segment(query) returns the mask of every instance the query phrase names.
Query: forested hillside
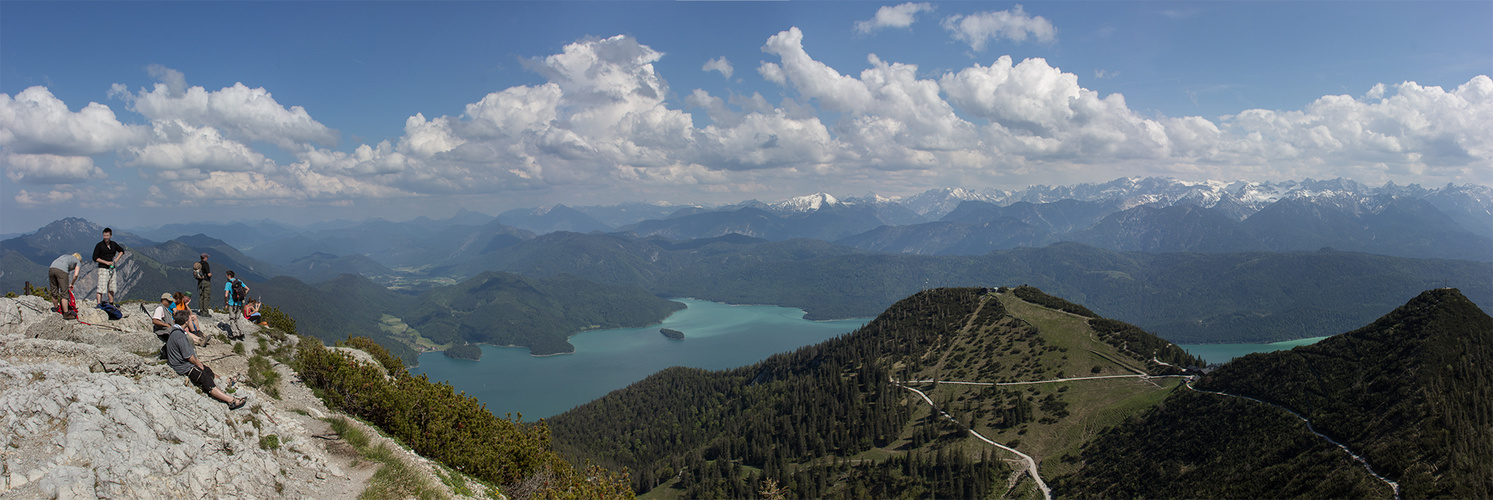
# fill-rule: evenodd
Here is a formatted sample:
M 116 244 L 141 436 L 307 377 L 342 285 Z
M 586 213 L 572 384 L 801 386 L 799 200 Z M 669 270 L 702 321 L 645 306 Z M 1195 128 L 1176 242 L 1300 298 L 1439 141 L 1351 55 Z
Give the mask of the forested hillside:
M 1198 390 L 1178 392 L 1144 415 L 1105 432 L 1074 459 L 1083 466 L 1055 483 L 1061 494 L 1080 497 L 1390 497 L 1392 480 L 1403 497 L 1485 498 L 1492 494 L 1493 418 L 1493 320 L 1454 288 L 1427 291 L 1366 327 L 1288 351 L 1246 355 L 1193 383 Z M 1312 429 L 1340 443 L 1365 459 L 1363 465 L 1307 428 L 1300 419 L 1310 420 Z M 1386 478 L 1382 481 L 1369 475 L 1364 464 Z
M 434 289 L 421 295 L 417 304 L 405 316 L 406 323 L 436 343 L 445 344 L 461 342 L 527 346 L 532 354 L 539 355 L 573 352 L 574 348 L 566 338 L 583 330 L 643 326 L 658 322 L 685 305 L 655 297 L 635 287 L 598 284 L 567 275 L 544 279 L 533 279 L 508 273 L 486 272 L 456 285 Z
M 434 288 L 418 296 L 396 293 L 360 275 L 346 274 L 313 286 L 283 275 L 262 283 L 250 283 L 251 294 L 297 318 L 301 331 L 330 343 L 353 335 L 370 337 L 407 362 L 413 362 L 418 350 L 470 343 L 527 346 L 535 354 L 553 354 L 573 351 L 566 338 L 584 330 L 653 324 L 685 306 L 659 298 L 633 287 L 597 284 L 568 275 L 538 280 L 507 273 L 488 272 L 456 285 Z
M 1313 421 L 1318 431 L 1337 439 L 1360 453 L 1383 474 L 1399 481 L 1404 496 L 1478 498 L 1493 496 L 1493 462 L 1477 457 L 1493 457 L 1493 319 L 1455 289 L 1429 290 L 1368 326 L 1290 351 L 1252 355 L 1237 360 L 1198 382 L 1198 388 L 1251 396 L 1287 407 Z
M 261 283 L 249 283 L 251 296 L 279 309 L 295 318 L 299 332 L 329 343 L 344 339 L 351 335 L 363 336 L 373 339 L 402 359 L 412 361 L 417 353 L 409 339 L 393 336 L 380 327 L 381 320 L 385 314 L 400 316 L 417 302 L 416 297 L 395 293 L 360 275 L 345 274 L 331 280 L 311 285 L 289 276 L 280 276 Z
M 690 497 L 755 498 L 765 480 L 774 480 L 795 497 L 846 498 L 928 496 L 966 498 L 1036 493 L 1034 481 L 1007 482 L 1009 467 L 999 461 L 1013 456 L 969 437 L 970 429 L 1041 458 L 1077 450 L 1079 434 L 1062 430 L 1095 425 L 1135 412 L 1176 385 L 1176 377 L 1157 383 L 1144 382 L 1150 374 L 1177 373 L 1175 368 L 1151 361 L 1154 356 L 1172 364 L 1196 363 L 1196 359 L 1137 329 L 1133 337 L 1096 331 L 1089 323 L 1100 320 L 1030 303 L 1011 291 L 974 288 L 927 290 L 900 301 L 856 332 L 738 369 L 716 372 L 679 368 L 665 371 L 552 419 L 557 448 L 569 456 L 632 470 L 637 492 L 663 487 Z M 923 388 L 953 420 L 941 417 L 897 381 Z M 1029 287 L 1020 294 L 1052 303 L 1064 302 Z M 1008 389 L 992 384 L 1052 381 Z M 972 382 L 978 385 L 937 384 L 929 380 Z M 1099 377 L 1074 381 L 1057 380 L 1075 377 Z

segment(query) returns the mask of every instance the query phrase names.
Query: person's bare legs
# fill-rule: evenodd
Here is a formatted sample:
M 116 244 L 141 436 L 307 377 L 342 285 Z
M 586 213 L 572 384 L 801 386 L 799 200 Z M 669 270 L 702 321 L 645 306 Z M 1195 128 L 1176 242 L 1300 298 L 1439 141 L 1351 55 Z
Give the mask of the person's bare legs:
M 209 395 L 220 401 L 231 404 L 237 401 L 235 398 L 226 394 L 216 387 L 214 387 L 209 393 Z

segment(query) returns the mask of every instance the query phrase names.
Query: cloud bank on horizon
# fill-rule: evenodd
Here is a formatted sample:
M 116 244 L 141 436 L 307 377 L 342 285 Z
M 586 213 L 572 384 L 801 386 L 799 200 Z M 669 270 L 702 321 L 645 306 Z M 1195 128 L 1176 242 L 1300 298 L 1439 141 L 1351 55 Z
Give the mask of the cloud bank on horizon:
M 579 38 L 557 53 L 529 56 L 524 65 L 544 82 L 503 88 L 467 104 L 460 115 L 408 116 L 399 137 L 338 150 L 341 133 L 297 103 L 280 103 L 269 89 L 238 84 L 214 90 L 190 85 L 191 75 L 157 64 L 146 69 L 159 83 L 135 90 L 116 83 L 107 91 L 111 103 L 65 103 L 43 85 L 0 96 L 0 159 L 6 180 L 23 188 L 5 203 L 31 208 L 67 203 L 118 206 L 164 199 L 223 204 L 355 203 L 361 200 L 517 193 L 547 190 L 724 193 L 814 191 L 841 184 L 896 191 L 973 182 L 996 185 L 1016 179 L 1097 180 L 1129 175 L 1256 180 L 1348 176 L 1367 182 L 1489 183 L 1493 160 L 1493 79 L 1481 74 L 1453 88 L 1388 81 L 1351 95 L 1325 95 L 1297 110 L 1244 109 L 1222 117 L 1170 116 L 1131 109 L 1122 93 L 1100 94 L 1041 57 L 981 56 L 1003 44 L 1049 44 L 1063 35 L 1049 19 L 1014 8 L 940 17 L 933 3 L 882 6 L 872 18 L 854 23 L 856 36 L 870 37 L 937 23 L 953 45 L 989 62 L 948 69 L 928 69 L 866 53 L 867 68 L 854 75 L 843 72 L 805 48 L 809 34 L 794 26 L 765 39 L 756 68 L 738 71 L 724 55 L 703 61 L 699 71 L 717 73 L 729 83 L 754 76 L 779 88 L 780 95 L 674 89 L 656 65 L 668 55 L 629 35 Z M 120 194 L 131 175 L 147 179 L 149 193 Z

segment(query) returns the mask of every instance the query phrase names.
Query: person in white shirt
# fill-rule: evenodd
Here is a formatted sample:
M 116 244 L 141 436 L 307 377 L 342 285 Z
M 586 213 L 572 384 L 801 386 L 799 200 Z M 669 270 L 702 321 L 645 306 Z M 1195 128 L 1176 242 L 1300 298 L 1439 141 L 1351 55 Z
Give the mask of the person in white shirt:
M 169 334 L 173 326 L 173 315 L 175 307 L 172 293 L 163 293 L 160 300 L 160 304 L 151 315 L 151 319 L 154 333 L 164 341 Z M 194 345 L 202 346 L 206 346 L 205 338 L 188 332 L 184 332 Z

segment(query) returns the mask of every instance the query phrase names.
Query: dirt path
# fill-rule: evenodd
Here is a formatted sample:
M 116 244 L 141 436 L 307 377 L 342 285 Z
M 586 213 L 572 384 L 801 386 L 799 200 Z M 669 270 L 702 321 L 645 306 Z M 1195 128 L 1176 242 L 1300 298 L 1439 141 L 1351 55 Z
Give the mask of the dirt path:
M 1032 457 L 1015 449 L 990 440 L 972 429 L 968 429 L 968 433 L 989 444 L 1019 456 L 1022 462 L 1026 465 L 1027 471 L 1031 476 L 1044 496 L 1044 500 L 1051 500 L 1051 491 L 1039 475 L 1037 464 Z M 942 416 L 951 421 L 958 423 L 952 416 L 941 410 L 934 403 L 925 393 L 915 388 L 909 387 L 897 381 L 891 380 L 894 384 L 917 394 Z
M 1197 389 L 1191 386 L 1192 379 L 1190 377 L 1185 384 L 1187 388 L 1198 392 L 1245 399 L 1274 407 L 1282 410 L 1297 418 L 1306 424 L 1307 430 L 1341 449 L 1355 461 L 1361 464 L 1370 475 L 1383 482 L 1391 488 L 1395 500 L 1400 500 L 1400 491 L 1398 483 L 1388 479 L 1376 473 L 1371 465 L 1361 456 L 1353 451 L 1343 444 L 1316 430 L 1309 419 L 1291 409 L 1272 403 L 1251 397 L 1215 391 Z
M 281 417 L 293 419 L 310 439 L 324 448 L 328 462 L 336 466 L 341 473 L 316 478 L 323 485 L 318 500 L 355 500 L 367 489 L 373 476 L 383 465 L 360 456 L 353 447 L 333 431 L 330 424 L 322 419 L 329 417 L 345 417 L 353 428 L 361 429 L 370 439 L 370 446 L 386 445 L 434 488 L 451 497 L 456 497 L 436 474 L 436 465 L 429 460 L 408 450 L 375 428 L 327 407 L 301 380 L 291 367 L 273 361 L 273 368 L 282 375 L 279 384 L 280 399 L 270 397 L 255 389 L 255 403 L 271 406 L 281 411 Z M 215 337 L 208 347 L 197 349 L 200 357 L 224 377 L 236 377 L 246 381 L 249 360 L 258 344 L 259 334 L 252 334 L 243 339 L 245 354 L 233 353 L 233 342 L 224 343 Z M 208 328 L 226 315 L 218 313 L 209 318 L 203 318 L 204 330 Z
M 1182 375 L 1149 375 L 1140 374 L 1136 375 L 1115 375 L 1065 378 L 1034 381 L 1008 382 L 999 383 L 935 380 L 915 380 L 901 381 L 908 383 L 924 383 L 947 384 L 981 386 L 1005 386 L 1041 384 L 1088 380 L 1130 378 L 1140 379 L 1165 378 L 1186 378 Z

